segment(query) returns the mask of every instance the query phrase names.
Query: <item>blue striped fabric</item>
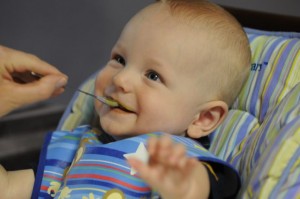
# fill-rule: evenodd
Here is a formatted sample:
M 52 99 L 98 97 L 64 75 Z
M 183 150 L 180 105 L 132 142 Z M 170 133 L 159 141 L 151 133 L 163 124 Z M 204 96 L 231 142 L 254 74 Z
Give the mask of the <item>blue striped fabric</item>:
M 42 164 L 40 165 L 34 190 L 34 194 L 33 198 L 55 198 L 59 199 L 74 198 L 120 198 L 118 199 L 126 198 L 131 199 L 138 198 L 159 198 L 158 194 L 154 191 L 137 175 L 132 175 L 130 166 L 128 165 L 124 154 L 135 153 L 141 144 L 145 145 L 149 137 L 157 136 L 161 136 L 163 133 L 157 133 L 147 134 L 104 144 L 99 139 L 100 132 L 88 126 L 82 126 L 71 131 L 56 131 L 50 134 L 46 147 L 41 156 Z M 200 160 L 208 163 L 213 162 L 220 166 L 224 172 L 232 178 L 233 189 L 235 189 L 239 179 L 236 171 L 227 163 L 218 159 L 196 142 L 188 138 L 180 136 L 172 136 L 173 141 L 185 145 L 187 149 L 187 155 L 191 157 L 196 157 Z M 229 190 L 231 186 L 226 186 Z

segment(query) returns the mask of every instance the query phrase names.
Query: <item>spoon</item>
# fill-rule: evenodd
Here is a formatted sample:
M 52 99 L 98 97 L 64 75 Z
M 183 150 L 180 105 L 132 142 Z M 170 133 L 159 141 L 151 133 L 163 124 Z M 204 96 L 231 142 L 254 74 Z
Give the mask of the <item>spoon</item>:
M 78 91 L 90 96 L 94 97 L 95 98 L 101 102 L 111 107 L 119 107 L 120 105 L 119 103 L 113 100 L 107 99 L 106 97 L 98 96 L 95 95 L 81 90 L 79 88 Z

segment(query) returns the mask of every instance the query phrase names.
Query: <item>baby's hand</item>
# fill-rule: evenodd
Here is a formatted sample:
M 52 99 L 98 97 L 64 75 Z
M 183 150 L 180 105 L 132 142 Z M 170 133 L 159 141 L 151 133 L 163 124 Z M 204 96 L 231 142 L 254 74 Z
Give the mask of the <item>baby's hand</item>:
M 0 187 L 1 199 L 16 199 L 14 198 L 23 199 L 27 199 L 31 197 L 34 181 L 34 174 L 32 170 L 31 169 L 23 170 L 11 171 L 7 172 L 1 164 L 0 166 Z
M 129 159 L 129 164 L 138 172 L 139 176 L 143 179 L 155 190 L 159 192 L 163 199 L 178 199 L 187 198 L 191 199 L 208 198 L 209 192 L 209 180 L 207 172 L 203 164 L 194 158 L 187 157 L 185 147 L 181 144 L 173 143 L 169 136 L 163 136 L 159 138 L 150 138 L 148 142 L 149 160 L 149 164 L 145 164 L 136 159 Z

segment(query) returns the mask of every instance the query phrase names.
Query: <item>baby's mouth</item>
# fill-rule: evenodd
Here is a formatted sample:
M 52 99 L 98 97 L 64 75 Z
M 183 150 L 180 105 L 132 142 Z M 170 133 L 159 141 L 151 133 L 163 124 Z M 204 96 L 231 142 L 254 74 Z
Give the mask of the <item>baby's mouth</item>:
M 134 113 L 133 110 L 126 106 L 119 103 L 120 104 L 116 107 L 112 107 L 115 108 L 117 108 L 123 111 L 130 113 Z
M 116 108 L 129 113 L 134 113 L 134 111 L 129 107 L 124 104 L 120 103 L 120 102 L 113 99 L 109 97 L 107 98 L 113 101 L 117 102 L 118 105 L 110 108 L 115 109 Z

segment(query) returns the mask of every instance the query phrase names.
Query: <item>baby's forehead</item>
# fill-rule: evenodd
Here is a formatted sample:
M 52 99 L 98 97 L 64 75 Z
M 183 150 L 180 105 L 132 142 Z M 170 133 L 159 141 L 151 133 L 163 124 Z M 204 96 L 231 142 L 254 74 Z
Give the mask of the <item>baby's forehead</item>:
M 133 18 L 129 24 L 132 28 L 128 32 L 129 37 L 133 36 L 129 33 L 135 32 L 136 37 L 134 39 L 142 38 L 143 44 L 150 43 L 149 48 L 153 51 L 154 48 L 156 52 L 171 51 L 170 53 L 176 56 L 165 57 L 170 59 L 171 63 L 175 61 L 179 71 L 190 71 L 192 72 L 204 70 L 207 66 L 210 60 L 214 58 L 213 54 L 217 54 L 218 49 L 217 44 L 219 38 L 215 38 L 212 36 L 216 30 L 206 27 L 205 24 L 198 20 L 198 25 L 197 26 L 193 23 L 189 23 L 187 17 L 182 17 L 177 13 L 171 13 L 167 5 L 161 4 L 155 4 L 149 6 L 141 11 Z M 152 36 L 158 33 L 158 37 L 154 37 Z M 139 36 L 141 32 L 145 36 Z M 147 49 L 147 46 L 142 47 Z
M 134 17 L 132 21 L 136 22 L 141 26 L 147 26 L 150 24 L 152 29 L 163 28 L 167 29 L 171 32 L 175 30 L 175 26 L 180 28 L 183 30 L 181 35 L 177 35 L 178 39 L 176 40 L 182 40 L 183 43 L 189 39 L 194 39 L 193 43 L 197 45 L 203 45 L 205 42 L 205 48 L 212 47 L 211 43 L 215 43 L 221 38 L 212 36 L 215 35 L 222 35 L 222 28 L 216 28 L 216 26 L 210 24 L 217 23 L 222 20 L 220 15 L 200 14 L 194 14 L 191 16 L 187 13 L 183 11 L 174 12 L 164 3 L 160 4 L 154 4 L 147 7 L 141 11 Z

